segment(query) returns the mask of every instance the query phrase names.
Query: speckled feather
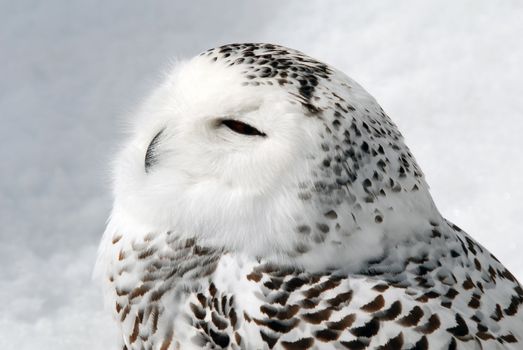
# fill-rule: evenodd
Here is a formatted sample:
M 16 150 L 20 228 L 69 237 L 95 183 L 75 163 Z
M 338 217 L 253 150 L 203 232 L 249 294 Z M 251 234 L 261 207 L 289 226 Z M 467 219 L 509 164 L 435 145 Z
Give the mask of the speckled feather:
M 523 347 L 523 290 L 514 277 L 495 257 L 456 226 L 442 218 L 433 203 L 422 174 L 398 130 L 371 96 L 344 74 L 297 51 L 270 44 L 231 44 L 204 52 L 162 89 L 170 94 L 177 83 L 195 71 L 203 71 L 207 80 L 219 79 L 206 73 L 215 69 L 235 77 L 235 87 L 250 91 L 245 99 L 275 91 L 277 100 L 285 99 L 285 117 L 304 121 L 293 124 L 289 136 L 302 131 L 309 135 L 290 151 L 294 164 L 283 163 L 281 173 L 268 168 L 259 194 L 239 179 L 237 184 L 221 173 L 228 186 L 216 191 L 240 190 L 238 208 L 229 193 L 222 202 L 221 192 L 203 192 L 196 197 L 203 201 L 193 211 L 191 202 L 181 198 L 164 216 L 155 196 L 136 194 L 133 186 L 118 186 L 119 174 L 130 173 L 127 163 L 140 163 L 130 170 L 141 172 L 137 187 L 164 171 L 185 166 L 182 158 L 170 165 L 169 157 L 180 157 L 170 139 L 182 135 L 184 126 L 170 127 L 172 114 L 137 129 L 140 136 L 120 173 L 116 171 L 115 209 L 101 244 L 98 272 L 104 282 L 107 302 L 121 328 L 123 349 L 183 349 L 190 348 L 279 349 L 517 349 Z M 271 142 L 286 125 L 259 121 L 267 114 L 259 113 L 242 121 L 264 126 L 264 138 L 241 145 L 250 152 L 262 142 Z M 199 182 L 193 178 L 167 195 L 186 193 Z M 139 214 L 151 205 L 159 214 L 148 221 Z M 237 120 L 254 108 L 229 108 Z M 152 97 L 144 111 L 153 110 L 160 99 Z M 255 164 L 249 176 L 266 171 Z M 221 132 L 213 115 L 211 132 Z M 137 197 L 142 206 L 126 204 Z M 211 218 L 214 200 L 218 219 Z M 260 163 L 279 160 L 275 152 L 273 160 L 260 159 Z M 227 142 L 239 142 L 225 134 Z M 226 226 L 236 218 L 240 224 Z

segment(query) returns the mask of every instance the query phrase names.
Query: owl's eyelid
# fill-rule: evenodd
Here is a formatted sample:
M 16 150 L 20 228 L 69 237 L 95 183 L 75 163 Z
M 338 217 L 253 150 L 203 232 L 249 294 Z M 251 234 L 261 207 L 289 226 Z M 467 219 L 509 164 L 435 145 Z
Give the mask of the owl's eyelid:
M 248 136 L 257 136 L 266 137 L 267 134 L 259 130 L 255 127 L 249 124 L 234 118 L 221 118 L 217 120 L 216 127 L 224 126 L 236 133 Z

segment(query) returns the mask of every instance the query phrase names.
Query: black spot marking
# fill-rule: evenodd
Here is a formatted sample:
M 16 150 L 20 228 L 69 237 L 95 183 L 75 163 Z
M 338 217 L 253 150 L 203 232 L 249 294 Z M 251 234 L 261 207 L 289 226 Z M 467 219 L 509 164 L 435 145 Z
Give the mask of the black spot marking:
M 349 314 L 338 321 L 332 322 L 327 322 L 326 324 L 329 329 L 341 331 L 351 326 L 355 320 L 357 315 L 353 314 Z
M 429 318 L 426 323 L 421 326 L 417 327 L 416 326 L 416 331 L 426 334 L 430 334 L 432 333 L 440 327 L 441 323 L 439 318 L 437 314 L 432 314 Z
M 311 313 L 307 313 L 302 315 L 302 319 L 310 323 L 314 324 L 318 324 L 326 320 L 328 320 L 333 310 L 329 309 L 325 309 Z
M 224 330 L 226 327 L 227 329 L 228 324 L 225 320 L 214 311 L 211 314 L 211 319 L 213 323 L 219 330 Z
M 445 293 L 445 297 L 449 298 L 450 299 L 454 299 L 459 293 L 458 291 L 453 288 L 449 288 L 446 294 Z
M 379 330 L 380 326 L 380 322 L 377 318 L 373 318 L 370 320 L 362 326 L 361 327 L 353 328 L 350 331 L 354 336 L 359 337 L 365 337 L 369 338 L 377 334 Z
M 338 339 L 340 335 L 340 332 L 332 330 L 327 328 L 328 329 L 325 329 L 314 332 L 314 336 L 319 340 L 325 342 L 333 341 Z
M 193 303 L 190 303 L 190 307 L 193 313 L 196 318 L 202 320 L 206 317 L 206 310 Z
M 260 330 L 260 334 L 263 341 L 268 344 L 269 349 L 272 349 L 277 342 L 278 341 L 278 337 L 275 337 L 271 336 L 262 330 Z
M 353 340 L 351 341 L 341 341 L 340 343 L 346 348 L 352 350 L 361 350 L 366 348 L 368 344 L 360 340 Z
M 295 319 L 287 320 L 289 321 L 269 320 L 262 320 L 254 319 L 255 323 L 259 325 L 265 326 L 272 330 L 272 331 L 282 333 L 287 333 L 297 326 L 299 322 L 299 320 Z
M 292 342 L 288 341 L 282 341 L 281 344 L 286 350 L 296 350 L 307 349 L 311 347 L 314 343 L 314 339 L 312 338 L 302 338 L 302 339 L 295 341 Z
M 481 296 L 477 294 L 473 294 L 468 304 L 468 306 L 475 309 L 479 308 L 480 304 L 480 300 Z
M 399 316 L 402 310 L 402 306 L 400 301 L 396 301 L 391 304 L 389 308 L 380 312 L 375 313 L 374 316 L 383 321 L 389 321 L 393 320 Z
M 224 333 L 220 332 L 216 332 L 211 328 L 209 331 L 211 337 L 216 345 L 218 345 L 223 348 L 225 348 L 229 346 L 230 340 L 228 335 Z
M 469 330 L 466 323 L 462 317 L 458 312 L 455 317 L 457 324 L 455 327 L 447 328 L 447 331 L 455 336 L 459 337 L 463 337 L 469 334 Z
M 285 291 L 290 292 L 291 292 L 299 288 L 307 283 L 308 281 L 304 279 L 298 277 L 294 277 L 288 281 L 284 283 L 283 288 Z
M 361 310 L 368 312 L 375 312 L 379 310 L 384 307 L 385 303 L 385 300 L 381 294 L 380 294 L 372 301 L 366 304 L 361 307 Z
M 351 291 L 346 292 L 338 294 L 336 297 L 326 300 L 326 303 L 330 305 L 330 307 L 336 310 L 338 310 L 341 304 L 342 305 L 346 305 L 351 301 L 353 293 L 352 289 Z
M 407 327 L 416 326 L 419 322 L 422 317 L 423 317 L 424 313 L 420 307 L 416 306 L 414 306 L 409 313 L 409 314 L 400 319 L 398 322 L 400 324 Z
M 310 298 L 315 298 L 319 296 L 319 295 L 327 290 L 332 289 L 336 287 L 340 284 L 340 280 L 337 278 L 332 278 L 328 280 L 305 291 L 304 292 L 305 297 Z
M 327 212 L 323 215 L 327 218 L 330 219 L 334 219 L 338 218 L 338 216 L 336 212 L 337 211 L 331 210 Z
M 515 315 L 517 313 L 519 306 L 522 302 L 522 299 L 518 296 L 512 296 L 510 305 L 506 308 L 504 310 L 505 314 L 511 316 Z
M 453 337 L 450 342 L 449 345 L 448 350 L 457 350 L 457 343 L 455 338 Z
M 413 350 L 428 350 L 429 348 L 428 340 L 427 340 L 426 336 L 422 336 L 415 344 L 413 348 L 410 349 Z
M 328 233 L 329 231 L 330 230 L 328 225 L 323 223 L 317 223 L 315 227 L 323 233 Z
M 297 227 L 297 231 L 302 234 L 310 234 L 311 230 L 310 226 L 306 225 L 302 225 Z
M 501 340 L 502 339 L 506 342 L 510 343 L 514 343 L 518 342 L 518 341 L 514 335 L 510 333 L 511 334 L 503 335 L 501 336 Z
M 379 284 L 375 285 L 372 289 L 379 292 L 383 292 L 389 288 L 390 286 L 386 284 Z
M 376 348 L 379 350 L 397 350 L 402 348 L 404 342 L 403 338 L 403 334 L 400 332 L 396 337 L 392 338 L 385 344 Z

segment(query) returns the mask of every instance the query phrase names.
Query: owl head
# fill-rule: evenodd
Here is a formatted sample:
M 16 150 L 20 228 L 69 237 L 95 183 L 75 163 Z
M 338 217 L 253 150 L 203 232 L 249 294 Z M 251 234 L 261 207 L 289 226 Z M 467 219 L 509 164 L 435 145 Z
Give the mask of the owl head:
M 433 204 L 421 171 L 396 127 L 376 102 L 362 87 L 342 73 L 297 51 L 271 44 L 232 44 L 209 50 L 188 61 L 179 63 L 139 110 L 125 146 L 117 158 L 114 169 L 114 191 L 115 201 L 111 222 L 129 235 L 144 235 L 152 231 L 169 231 L 181 237 L 197 237 L 206 243 L 257 256 L 275 256 L 298 261 L 316 256 L 334 256 L 332 249 L 359 255 L 357 241 L 375 242 L 409 233 L 417 223 L 406 216 L 418 217 L 420 221 L 440 218 Z

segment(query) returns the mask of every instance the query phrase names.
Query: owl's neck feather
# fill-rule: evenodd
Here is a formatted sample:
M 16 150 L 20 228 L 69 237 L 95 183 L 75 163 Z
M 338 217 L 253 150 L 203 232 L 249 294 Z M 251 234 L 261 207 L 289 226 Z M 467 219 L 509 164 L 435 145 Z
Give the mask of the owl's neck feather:
M 183 211 L 184 216 L 174 223 L 158 225 L 161 220 L 144 221 L 125 208 L 115 205 L 104 239 L 109 243 L 115 236 L 122 235 L 128 243 L 142 242 L 147 235 L 162 232 L 171 232 L 172 236 L 182 239 L 197 239 L 200 245 L 216 249 L 221 249 L 259 259 L 295 266 L 310 271 L 338 268 L 355 271 L 368 261 L 381 256 L 385 247 L 397 244 L 416 235 L 429 234 L 431 224 L 444 222 L 436 209 L 427 191 L 403 193 L 376 200 L 372 210 L 356 209 L 347 204 L 336 207 L 337 225 L 328 221 L 322 211 L 318 212 L 317 204 L 301 206 L 300 210 L 306 215 L 284 224 L 277 221 L 285 221 L 280 210 L 273 211 L 264 208 L 273 207 L 273 203 L 259 203 L 248 208 L 242 208 L 245 215 L 252 215 L 252 221 L 245 217 L 225 214 L 241 212 L 240 208 L 232 207 L 224 208 L 212 217 L 218 220 L 198 221 L 198 211 Z M 310 232 L 297 232 L 296 227 L 309 226 Z M 325 230 L 321 224 L 329 225 L 328 233 L 320 237 L 321 229 Z M 202 204 L 199 214 L 205 215 L 206 209 Z M 376 219 L 376 212 L 380 213 L 381 221 Z M 100 255 L 102 260 L 105 253 L 101 251 Z M 103 243 L 101 247 L 112 246 Z

